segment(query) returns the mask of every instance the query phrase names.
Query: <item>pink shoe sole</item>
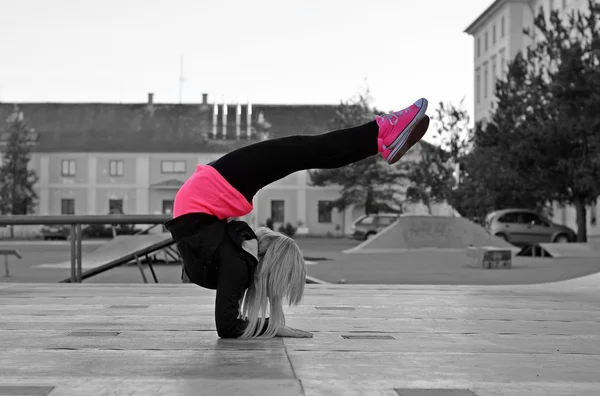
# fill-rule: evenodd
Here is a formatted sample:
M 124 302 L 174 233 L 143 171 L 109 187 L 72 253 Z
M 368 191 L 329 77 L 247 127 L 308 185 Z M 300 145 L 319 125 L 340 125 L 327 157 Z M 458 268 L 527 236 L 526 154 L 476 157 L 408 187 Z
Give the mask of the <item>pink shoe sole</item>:
M 393 149 L 389 155 L 386 160 L 390 165 L 395 163 L 406 154 L 407 151 L 419 141 L 420 141 L 428 129 L 430 121 L 430 117 L 426 115 L 418 121 L 414 125 L 412 129 L 402 134 L 405 135 L 405 140 L 403 144 L 401 143 Z

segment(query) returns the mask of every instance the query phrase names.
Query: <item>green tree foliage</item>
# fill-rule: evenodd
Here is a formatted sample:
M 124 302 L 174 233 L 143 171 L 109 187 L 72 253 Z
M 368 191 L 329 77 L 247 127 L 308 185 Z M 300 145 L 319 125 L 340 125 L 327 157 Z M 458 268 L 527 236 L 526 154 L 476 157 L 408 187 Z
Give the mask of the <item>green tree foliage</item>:
M 548 197 L 561 203 L 574 205 L 576 209 L 579 241 L 587 241 L 587 221 L 586 207 L 596 201 L 600 190 L 600 2 L 588 0 L 588 10 L 573 12 L 565 18 L 556 11 L 552 11 L 547 19 L 541 9 L 535 20 L 535 30 L 525 31 L 535 41 L 528 51 L 532 84 L 541 104 L 535 114 L 528 122 L 532 133 L 540 144 L 538 149 L 545 157 L 537 164 L 541 170 L 539 177 L 545 184 Z
M 453 192 L 457 182 L 455 171 L 463 159 L 468 148 L 470 133 L 468 113 L 462 102 L 458 105 L 440 103 L 431 122 L 437 126 L 429 129 L 428 134 L 435 144 L 429 144 L 421 141 L 419 159 L 403 165 L 407 172 L 407 176 L 411 183 L 406 192 L 407 199 L 412 202 L 422 202 L 427 208 L 431 215 L 432 204 L 446 202 L 453 206 Z
M 366 213 L 393 212 L 401 212 L 403 197 L 401 190 L 403 174 L 399 167 L 390 166 L 379 154 L 341 168 L 315 170 L 309 171 L 312 184 L 316 186 L 335 185 L 341 186 L 340 198 L 333 202 L 332 206 L 341 210 L 350 205 L 365 209 Z M 350 100 L 341 102 L 337 110 L 336 115 L 330 124 L 331 129 L 340 129 L 358 126 L 374 120 L 380 112 L 371 106 L 371 100 L 368 91 Z
M 34 211 L 38 197 L 34 186 L 38 179 L 35 171 L 28 168 L 28 165 L 31 158 L 31 148 L 30 131 L 23 119 L 22 114 L 19 112 L 9 118 L 6 123 L 6 128 L 7 132 L 3 134 L 5 143 L 5 147 L 0 150 L 2 158 L 0 166 L 0 213 L 16 215 L 29 214 Z
M 600 194 L 600 13 L 600 4 L 589 0 L 587 12 L 576 11 L 565 17 L 555 10 L 547 16 L 541 8 L 535 19 L 533 29 L 524 31 L 533 41 L 524 55 L 520 53 L 509 63 L 506 77 L 496 83 L 496 107 L 487 121 L 476 125 L 473 140 L 473 149 L 464 159 L 463 179 L 456 193 L 459 202 L 468 203 L 468 207 L 457 208 L 463 215 L 480 218 L 490 210 L 512 207 L 523 207 L 541 210 L 552 202 L 574 205 L 577 211 L 578 241 L 587 241 L 586 206 L 592 204 Z

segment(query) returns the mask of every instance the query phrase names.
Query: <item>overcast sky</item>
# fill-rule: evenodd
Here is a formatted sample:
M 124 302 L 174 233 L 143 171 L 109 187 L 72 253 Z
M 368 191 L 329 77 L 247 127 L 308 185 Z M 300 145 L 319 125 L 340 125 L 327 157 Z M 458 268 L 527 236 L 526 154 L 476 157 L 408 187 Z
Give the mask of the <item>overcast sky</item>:
M 376 106 L 383 110 L 398 110 L 421 96 L 427 97 L 434 107 L 440 100 L 457 102 L 464 97 L 470 112 L 473 104 L 472 39 L 462 31 L 490 4 L 492 0 L 361 0 L 305 0 L 292 2 L 283 0 L 168 0 L 17 0 L 0 0 L 0 102 L 145 102 L 148 92 L 155 92 L 155 102 L 179 102 L 181 56 L 185 78 L 182 93 L 183 103 L 200 102 L 203 91 L 220 102 L 223 97 L 230 103 L 249 100 L 255 103 L 338 103 L 369 86 Z

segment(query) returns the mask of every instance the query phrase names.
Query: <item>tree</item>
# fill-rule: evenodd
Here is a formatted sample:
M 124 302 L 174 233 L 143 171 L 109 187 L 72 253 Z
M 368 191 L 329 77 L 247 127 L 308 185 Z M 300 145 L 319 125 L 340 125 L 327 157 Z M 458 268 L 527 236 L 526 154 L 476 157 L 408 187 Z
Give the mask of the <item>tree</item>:
M 382 212 L 398 212 L 402 210 L 402 201 L 401 182 L 403 178 L 403 173 L 399 167 L 391 166 L 378 155 L 341 168 L 316 170 L 309 171 L 312 185 L 318 186 L 333 185 L 341 186 L 340 198 L 333 202 L 332 206 L 341 210 L 353 204 L 360 208 L 364 208 L 367 214 Z M 371 100 L 368 90 L 355 98 L 341 102 L 331 123 L 331 129 L 339 129 L 357 126 L 374 120 L 375 116 L 381 113 L 371 106 Z
M 509 64 L 506 78 L 495 83 L 496 107 L 488 122 L 480 122 L 476 124 L 472 137 L 472 150 L 461 160 L 462 179 L 457 189 L 453 191 L 453 203 L 462 215 L 481 222 L 489 211 L 511 207 L 521 207 L 541 210 L 547 202 L 547 181 L 540 177 L 546 156 L 540 148 L 539 135 L 535 126 L 530 121 L 536 112 L 541 112 L 542 103 L 536 91 L 536 85 L 530 81 L 528 61 L 519 53 Z
M 588 0 L 589 12 L 574 11 L 566 18 L 562 18 L 557 11 L 552 11 L 547 21 L 542 9 L 536 17 L 533 30 L 524 32 L 535 41 L 528 49 L 530 79 L 541 102 L 540 110 L 527 119 L 528 129 L 537 140 L 537 149 L 545 155 L 531 160 L 537 163 L 537 178 L 544 183 L 549 198 L 564 204 L 574 205 L 577 215 L 577 232 L 580 243 L 587 241 L 586 206 L 594 203 L 600 194 L 600 92 L 600 2 Z
M 600 193 L 600 100 L 600 40 L 599 36 L 600 4 L 589 0 L 589 14 L 571 13 L 567 19 L 562 19 L 557 11 L 551 12 L 549 21 L 541 9 L 534 22 L 534 30 L 523 32 L 533 40 L 525 55 L 519 53 L 509 64 L 507 76 L 496 84 L 497 105 L 488 122 L 476 125 L 472 152 L 465 158 L 465 179 L 469 182 L 457 191 L 464 197 L 481 192 L 480 206 L 489 210 L 514 206 L 541 209 L 553 201 L 576 206 L 577 211 L 578 241 L 586 241 L 586 206 L 594 202 Z
M 431 207 L 434 203 L 447 202 L 453 206 L 453 191 L 457 181 L 455 173 L 456 168 L 462 161 L 467 151 L 470 136 L 469 119 L 468 113 L 462 102 L 458 105 L 440 103 L 435 115 L 431 120 L 438 125 L 433 133 L 429 132 L 430 136 L 436 141 L 435 145 L 424 142 L 420 144 L 421 150 L 419 160 L 406 163 L 404 167 L 411 184 L 406 193 L 407 199 L 412 202 L 422 202 L 427 207 L 430 214 L 432 213 Z
M 38 199 L 34 186 L 38 179 L 34 170 L 27 169 L 31 156 L 31 147 L 30 130 L 25 123 L 23 117 L 23 113 L 17 110 L 7 121 L 6 146 L 2 153 L 2 162 L 0 165 L 0 214 L 6 214 L 19 215 L 33 213 Z

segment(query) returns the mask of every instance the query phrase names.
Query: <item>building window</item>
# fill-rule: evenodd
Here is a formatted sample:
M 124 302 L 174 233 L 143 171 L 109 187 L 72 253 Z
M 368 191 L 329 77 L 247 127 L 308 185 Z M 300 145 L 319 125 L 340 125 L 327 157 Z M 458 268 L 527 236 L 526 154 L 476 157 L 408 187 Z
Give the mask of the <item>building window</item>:
M 123 214 L 123 199 L 109 199 L 109 213 L 112 214 Z
M 484 65 L 483 87 L 484 91 L 484 99 L 487 99 L 488 95 L 488 76 L 489 78 L 488 71 L 488 64 L 487 61 Z
M 328 223 L 326 224 L 332 223 L 332 208 L 331 206 L 332 202 L 330 201 L 318 201 L 318 222 L 321 223 Z
M 477 57 L 480 57 L 481 55 L 481 39 L 479 36 L 477 39 Z
M 591 206 L 590 209 L 590 225 L 595 227 L 597 224 L 597 201 L 594 201 Z
M 113 160 L 109 161 L 109 175 L 112 177 L 120 177 L 124 175 L 124 164 L 123 160 Z
M 74 215 L 75 213 L 75 200 L 70 198 L 68 199 L 62 199 L 61 202 L 61 214 L 64 215 Z
M 76 175 L 76 164 L 75 160 L 62 160 L 61 163 L 61 175 L 65 177 L 72 177 Z
M 186 162 L 184 161 L 162 161 L 161 164 L 161 171 L 163 174 L 184 173 L 186 172 Z
M 476 71 L 476 82 L 475 80 L 476 88 L 475 86 L 476 94 L 476 102 L 479 103 L 480 103 L 481 95 L 481 79 L 480 70 L 479 67 Z
M 505 36 L 505 19 L 504 15 L 501 19 L 501 37 L 504 38 Z
M 562 8 L 563 10 L 566 9 L 567 5 L 567 1 L 566 0 L 562 0 Z
M 504 78 L 505 68 L 505 50 L 503 49 L 501 50 L 500 51 L 500 77 L 503 78 Z
M 484 50 L 487 51 L 488 49 L 488 33 L 486 30 L 484 38 Z
M 554 0 L 550 0 L 549 5 L 549 10 L 551 13 L 553 9 L 554 11 Z
M 162 213 L 165 214 L 173 214 L 174 200 L 163 200 L 162 203 Z
M 492 33 L 492 44 L 494 45 L 496 44 L 497 36 L 496 32 L 497 28 L 496 30 L 496 26 L 494 23 Z
M 495 94 L 496 90 L 497 69 L 496 61 L 496 58 L 495 56 L 491 58 L 492 66 L 492 93 Z
M 271 219 L 273 223 L 284 223 L 284 200 L 272 200 L 271 203 Z

